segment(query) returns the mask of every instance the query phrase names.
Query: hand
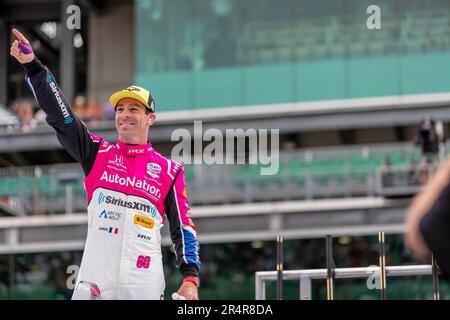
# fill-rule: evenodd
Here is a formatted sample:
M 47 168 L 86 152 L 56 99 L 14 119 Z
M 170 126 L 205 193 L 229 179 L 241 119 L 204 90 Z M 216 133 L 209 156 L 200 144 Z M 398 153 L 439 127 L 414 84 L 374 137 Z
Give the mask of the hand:
M 10 54 L 14 57 L 22 64 L 24 64 L 33 61 L 35 58 L 33 51 L 27 54 L 25 53 L 23 48 L 19 47 L 22 45 L 27 45 L 31 47 L 29 42 L 22 33 L 21 33 L 16 29 L 12 29 L 12 31 L 17 39 L 12 43 L 10 51 Z
M 196 286 L 191 282 L 187 282 L 187 281 L 182 284 L 177 292 L 178 295 L 181 295 L 185 297 L 187 301 L 188 300 L 198 300 L 198 290 Z
M 420 222 L 427 213 L 432 207 L 434 203 L 444 188 L 450 181 L 450 156 L 445 162 L 441 164 L 437 172 L 435 172 L 431 180 L 424 188 L 414 199 L 408 211 L 405 221 L 406 231 L 405 229 L 404 239 L 406 247 L 411 251 L 412 255 L 419 259 L 424 259 L 429 258 L 431 252 L 424 239 L 419 229 Z
M 405 232 L 404 239 L 405 244 L 408 249 L 415 258 L 421 260 L 428 259 L 431 253 L 422 236 L 417 227 L 418 226 L 414 226 Z

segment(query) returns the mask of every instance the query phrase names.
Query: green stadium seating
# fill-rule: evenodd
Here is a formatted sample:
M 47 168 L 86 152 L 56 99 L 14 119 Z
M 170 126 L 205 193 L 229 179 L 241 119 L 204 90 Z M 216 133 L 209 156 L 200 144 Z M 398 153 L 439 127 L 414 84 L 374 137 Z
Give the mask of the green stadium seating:
M 185 177 L 188 185 L 200 186 L 202 188 L 221 188 L 230 187 L 246 193 L 264 192 L 268 190 L 275 190 L 281 194 L 285 191 L 289 194 L 301 194 L 303 188 L 312 188 L 326 192 L 340 186 L 357 189 L 373 180 L 378 169 L 385 165 L 402 168 L 413 166 L 421 161 L 421 152 L 419 147 L 411 147 L 407 149 L 365 150 L 347 152 L 337 151 L 335 155 L 331 150 L 326 153 L 298 153 L 280 154 L 279 169 L 275 175 L 261 175 L 261 169 L 267 167 L 260 164 L 242 165 L 230 165 L 220 168 L 208 166 L 201 167 L 202 180 L 198 180 L 194 165 L 185 165 Z M 66 185 L 60 182 L 55 174 L 44 174 L 38 177 L 26 176 L 3 176 L 0 180 L 0 196 L 30 198 L 37 195 L 49 200 L 64 198 L 66 191 Z M 85 197 L 84 182 L 84 176 L 80 173 L 80 178 L 72 184 L 75 197 L 79 199 Z M 406 183 L 410 179 L 408 170 L 403 170 L 392 174 L 391 179 L 398 184 Z M 450 148 L 446 147 L 442 153 L 450 155 Z

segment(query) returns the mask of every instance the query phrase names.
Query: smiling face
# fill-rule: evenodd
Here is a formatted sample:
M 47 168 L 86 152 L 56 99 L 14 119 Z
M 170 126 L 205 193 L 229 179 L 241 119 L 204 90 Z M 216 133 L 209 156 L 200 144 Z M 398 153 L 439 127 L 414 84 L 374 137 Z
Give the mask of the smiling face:
M 121 141 L 127 144 L 147 144 L 148 129 L 153 123 L 156 117 L 154 113 L 147 113 L 147 108 L 140 102 L 131 98 L 124 98 L 119 101 L 115 109 L 116 113 L 115 118 L 115 125 Z

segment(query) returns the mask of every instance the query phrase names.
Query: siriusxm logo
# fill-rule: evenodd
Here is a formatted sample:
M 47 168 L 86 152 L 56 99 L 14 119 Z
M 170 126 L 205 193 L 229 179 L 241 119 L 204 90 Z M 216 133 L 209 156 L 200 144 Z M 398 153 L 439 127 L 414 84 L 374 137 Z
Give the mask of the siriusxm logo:
M 154 218 L 156 215 L 156 208 L 153 206 L 152 205 L 150 212 L 151 216 Z
M 59 105 L 65 120 L 64 121 L 65 124 L 69 124 L 74 121 L 68 110 L 61 97 L 61 95 L 56 84 L 53 80 L 52 76 L 48 75 L 47 77 L 47 81 Z
M 139 202 L 133 201 L 128 201 L 116 198 L 112 196 L 106 196 L 101 191 L 98 197 L 98 203 L 101 204 L 105 203 L 108 204 L 117 205 L 126 208 L 130 209 L 137 210 L 149 213 L 153 217 L 155 216 L 157 211 L 155 207 L 152 205 L 147 205 Z
M 104 194 L 101 192 L 100 193 L 98 199 L 98 204 L 103 204 L 105 202 L 105 198 L 106 198 Z

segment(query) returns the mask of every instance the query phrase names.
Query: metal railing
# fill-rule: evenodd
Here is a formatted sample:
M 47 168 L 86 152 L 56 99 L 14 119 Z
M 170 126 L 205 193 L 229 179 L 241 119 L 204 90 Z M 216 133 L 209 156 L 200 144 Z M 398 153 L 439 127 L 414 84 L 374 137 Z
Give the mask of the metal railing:
M 378 159 L 386 158 L 392 152 L 411 163 L 416 156 L 420 156 L 419 150 L 411 144 L 384 144 L 367 147 L 359 146 L 332 148 L 314 148 L 306 150 L 283 151 L 280 155 L 280 170 L 277 175 L 265 177 L 259 174 L 259 167 L 242 165 L 206 165 L 186 166 L 186 180 L 191 203 L 197 205 L 262 202 L 269 200 L 274 201 L 307 200 L 327 198 L 371 196 L 411 196 L 418 192 L 431 175 L 433 170 L 423 170 L 422 166 L 392 166 L 366 167 L 364 163 L 371 155 Z M 72 212 L 82 210 L 86 200 L 81 179 L 76 179 L 84 176 L 80 165 L 76 163 L 50 165 L 0 168 L 0 196 L 5 197 L 9 205 L 22 215 L 30 214 Z M 356 164 L 351 164 L 353 158 L 362 160 L 361 168 Z M 441 149 L 450 150 L 450 143 Z
M 394 166 L 381 166 L 377 169 L 375 177 L 376 191 L 376 195 L 389 196 L 413 195 L 420 191 L 424 185 L 428 183 L 438 168 L 439 162 L 434 163 L 412 165 Z
M 327 269 L 307 269 L 305 270 L 291 270 L 283 271 L 282 276 L 283 280 L 299 280 L 299 286 L 300 300 L 311 300 L 311 280 L 320 279 L 327 279 Z M 412 265 L 408 266 L 386 266 L 386 275 L 389 277 L 412 276 L 425 275 L 432 275 L 432 265 Z M 368 278 L 374 275 L 379 276 L 380 270 L 379 266 L 373 266 L 371 267 L 343 268 L 337 268 L 334 270 L 336 279 L 345 279 Z M 266 300 L 266 281 L 277 281 L 277 271 L 261 271 L 255 273 L 255 300 Z

